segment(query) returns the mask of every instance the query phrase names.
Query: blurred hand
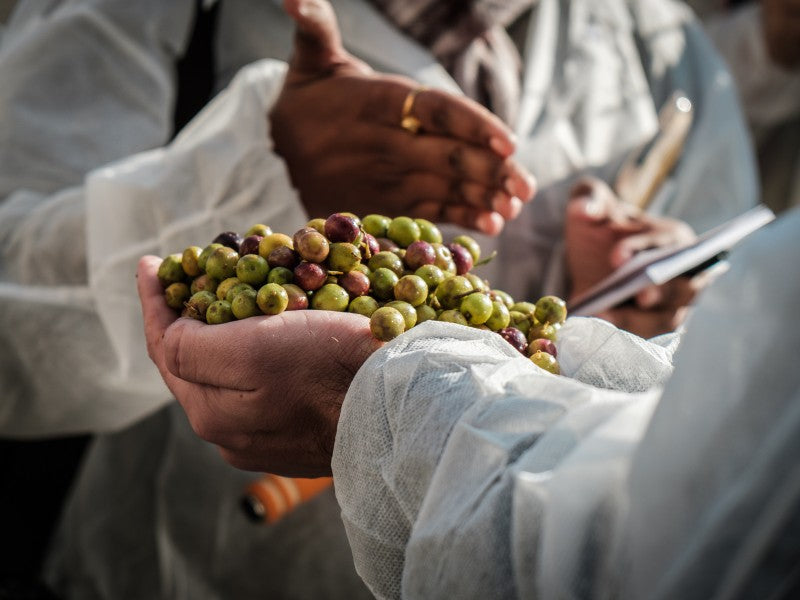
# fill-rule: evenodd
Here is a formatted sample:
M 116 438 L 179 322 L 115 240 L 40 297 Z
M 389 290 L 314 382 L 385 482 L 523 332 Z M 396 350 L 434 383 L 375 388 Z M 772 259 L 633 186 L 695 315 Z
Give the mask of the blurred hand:
M 763 24 L 766 46 L 771 58 L 776 64 L 788 69 L 800 67 L 800 0 L 761 0 Z
M 612 190 L 603 181 L 588 179 L 573 188 L 567 210 L 565 233 L 567 264 L 571 286 L 570 295 L 574 297 L 590 288 L 633 257 L 635 253 L 645 249 L 692 241 L 696 237 L 689 226 L 678 220 L 648 215 L 617 199 Z M 640 291 L 632 301 L 597 316 L 605 319 L 624 329 L 646 338 L 672 331 L 684 320 L 688 306 L 697 294 L 709 281 L 710 273 L 702 273 L 692 278 L 678 277 L 660 286 L 652 286 Z
M 139 262 L 137 282 L 143 312 L 148 352 L 169 388 L 184 409 L 195 432 L 202 438 L 218 446 L 225 460 L 238 468 L 292 476 L 311 477 L 331 474 L 330 463 L 341 406 L 354 375 L 369 355 L 382 344 L 370 334 L 368 319 L 356 314 L 303 310 L 210 326 L 190 318 L 176 318 L 175 312 L 167 306 L 156 274 L 161 258 L 146 255 Z
M 437 221 L 447 221 L 494 235 L 501 231 L 505 221 L 515 217 L 534 192 L 533 177 L 510 157 L 514 150 L 513 135 L 499 119 L 473 101 L 429 88 L 418 93 L 411 113 L 421 121 L 421 132 L 416 136 L 400 127 L 402 109 L 407 93 L 419 86 L 409 78 L 378 74 L 343 50 L 333 9 L 326 0 L 284 0 L 285 8 L 297 23 L 294 53 L 282 92 L 269 116 L 276 152 L 284 158 L 292 180 L 311 216 L 320 218 L 337 211 L 349 211 L 361 215 L 379 211 L 390 216 L 406 215 Z

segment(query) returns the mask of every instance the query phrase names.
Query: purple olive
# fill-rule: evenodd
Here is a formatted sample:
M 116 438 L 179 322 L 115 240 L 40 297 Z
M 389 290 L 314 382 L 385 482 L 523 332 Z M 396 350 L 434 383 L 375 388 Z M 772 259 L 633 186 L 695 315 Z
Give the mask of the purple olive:
M 297 285 L 288 283 L 290 284 L 283 284 L 282 286 L 287 293 L 288 297 L 288 304 L 286 308 L 287 311 L 298 310 L 304 310 L 308 308 L 309 300 L 304 290 Z
M 368 233 L 364 233 L 364 239 L 366 244 L 369 251 L 370 256 L 375 254 L 381 250 L 380 246 L 376 238 Z
M 295 267 L 294 272 L 294 283 L 306 291 L 311 291 L 319 289 L 325 284 L 327 276 L 327 270 L 317 263 L 303 262 Z
M 239 248 L 239 252 L 241 256 L 249 254 L 258 254 L 259 243 L 263 237 L 263 236 L 257 234 L 253 234 L 244 238 L 241 243 Z
M 290 248 L 286 246 L 276 246 L 270 253 L 267 259 L 268 264 L 271 268 L 282 267 L 292 270 L 296 267 L 299 261 L 296 253 Z
M 471 254 L 463 245 L 452 243 L 446 247 L 450 250 L 454 262 L 456 266 L 456 271 L 457 275 L 462 275 L 467 273 L 473 268 L 473 259 Z
M 352 270 L 338 277 L 338 284 L 347 291 L 351 299 L 368 293 L 370 285 L 369 277 L 362 272 L 356 270 Z
M 219 243 L 232 249 L 239 253 L 240 249 L 240 245 L 243 240 L 241 236 L 237 233 L 232 231 L 228 231 L 218 234 L 211 243 Z
M 498 331 L 499 335 L 505 339 L 510 344 L 522 354 L 526 356 L 526 350 L 528 345 L 524 334 L 518 329 L 514 327 L 507 327 Z
M 388 238 L 382 237 L 380 238 L 376 238 L 379 246 L 379 251 L 391 251 L 400 247 L 393 241 Z
M 422 266 L 433 264 L 436 258 L 435 250 L 431 244 L 425 241 L 418 240 L 413 242 L 406 248 L 406 252 L 404 257 L 404 261 L 407 267 L 414 271 Z
M 360 229 L 357 222 L 353 218 L 341 213 L 334 213 L 326 219 L 324 228 L 326 237 L 332 242 L 338 242 L 353 243 L 358 237 L 360 233 Z

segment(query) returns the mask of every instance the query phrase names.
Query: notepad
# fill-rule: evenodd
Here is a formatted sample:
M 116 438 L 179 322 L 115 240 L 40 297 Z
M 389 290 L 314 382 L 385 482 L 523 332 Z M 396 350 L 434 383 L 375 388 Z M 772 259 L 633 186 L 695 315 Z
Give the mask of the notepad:
M 651 285 L 661 285 L 681 275 L 693 274 L 722 260 L 728 251 L 743 239 L 775 218 L 774 213 L 767 207 L 760 205 L 706 232 L 690 243 L 641 251 L 606 278 L 568 303 L 569 314 L 576 316 L 591 316 L 614 307 L 630 298 L 643 289 Z

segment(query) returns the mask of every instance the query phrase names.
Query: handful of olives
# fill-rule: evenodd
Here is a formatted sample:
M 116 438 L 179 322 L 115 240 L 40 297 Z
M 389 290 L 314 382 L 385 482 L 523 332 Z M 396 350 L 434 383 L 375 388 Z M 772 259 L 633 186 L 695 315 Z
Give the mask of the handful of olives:
M 184 315 L 213 325 L 260 315 L 275 315 L 287 310 L 309 309 L 354 312 L 370 318 L 370 331 L 379 340 L 388 341 L 420 323 L 435 319 L 495 331 L 536 365 L 552 373 L 560 374 L 555 343 L 558 329 L 567 316 L 566 303 L 556 296 L 544 296 L 535 303 L 514 301 L 506 292 L 490 288 L 488 282 L 471 273 L 472 267 L 481 263 L 481 247 L 468 235 L 457 235 L 450 244 L 443 244 L 440 230 L 428 220 L 370 214 L 361 219 L 350 213 L 334 213 L 326 219 L 313 219 L 290 237 L 257 223 L 242 236 L 234 232 L 222 232 L 206 247 L 192 246 L 164 258 L 157 273 L 168 305 Z

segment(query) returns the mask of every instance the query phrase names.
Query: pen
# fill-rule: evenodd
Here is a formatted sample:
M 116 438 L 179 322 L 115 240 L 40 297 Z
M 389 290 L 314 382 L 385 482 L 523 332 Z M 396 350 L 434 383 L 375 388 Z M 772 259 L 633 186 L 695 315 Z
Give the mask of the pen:
M 651 140 L 631 152 L 620 169 L 614 185 L 615 190 L 620 199 L 643 210 L 649 206 L 663 182 L 672 170 L 680 157 L 693 120 L 693 109 L 691 101 L 684 93 L 678 91 L 664 105 L 659 112 L 659 129 Z

